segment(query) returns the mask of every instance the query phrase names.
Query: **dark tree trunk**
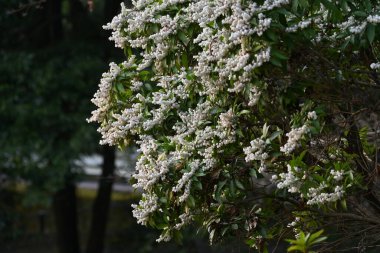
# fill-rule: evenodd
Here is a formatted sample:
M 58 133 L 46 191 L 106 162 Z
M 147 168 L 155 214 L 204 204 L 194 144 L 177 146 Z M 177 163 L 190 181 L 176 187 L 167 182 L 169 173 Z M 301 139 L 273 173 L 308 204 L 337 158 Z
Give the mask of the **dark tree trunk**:
M 77 212 L 76 188 L 72 175 L 69 168 L 66 173 L 66 179 L 63 188 L 57 191 L 53 196 L 53 204 L 52 206 L 54 215 L 56 231 L 58 251 L 60 253 L 80 253 Z M 47 27 L 47 31 L 45 35 L 47 38 L 46 42 L 51 45 L 62 41 L 64 34 L 62 22 L 62 0 L 47 0 L 45 8 Z M 66 135 L 63 139 L 68 139 Z
M 103 157 L 102 174 L 99 180 L 99 185 L 97 195 L 93 205 L 92 216 L 89 239 L 88 240 L 86 253 L 102 253 L 104 248 L 104 244 L 106 231 L 106 226 L 108 218 L 109 207 L 111 202 L 112 187 L 114 178 L 115 164 L 115 150 L 113 147 L 105 146 L 103 149 Z
M 53 197 L 53 210 L 55 221 L 56 230 L 58 245 L 58 253 L 80 253 L 79 246 L 77 223 L 77 212 L 76 193 L 76 189 L 75 185 L 71 182 L 67 182 L 64 188 L 56 192 Z
M 93 205 L 92 216 L 89 237 L 87 244 L 86 253 L 102 253 L 104 249 L 104 244 L 106 232 L 106 227 L 108 219 L 109 208 L 111 201 L 112 188 L 113 184 L 115 167 L 115 150 L 113 147 L 105 146 L 103 148 L 103 159 L 102 174 L 99 180 L 99 185 L 97 195 Z M 106 0 L 104 7 L 104 15 L 105 23 L 110 22 L 120 9 L 120 4 L 123 0 Z M 104 59 L 107 63 L 111 57 L 112 51 L 111 43 L 107 42 L 107 37 L 103 38 L 105 42 L 104 51 L 105 52 Z
M 61 0 L 48 0 L 46 3 L 47 12 L 48 28 L 49 44 L 54 43 L 61 40 L 63 37 L 62 15 L 62 4 Z
M 71 26 L 72 24 L 71 32 L 71 36 L 78 37 L 80 38 L 83 37 L 83 31 L 87 29 L 94 29 L 94 27 L 89 27 L 88 21 L 89 22 L 88 17 L 87 19 L 88 12 L 84 5 L 82 4 L 80 0 L 71 0 L 69 1 L 70 7 L 70 15 L 69 15 Z

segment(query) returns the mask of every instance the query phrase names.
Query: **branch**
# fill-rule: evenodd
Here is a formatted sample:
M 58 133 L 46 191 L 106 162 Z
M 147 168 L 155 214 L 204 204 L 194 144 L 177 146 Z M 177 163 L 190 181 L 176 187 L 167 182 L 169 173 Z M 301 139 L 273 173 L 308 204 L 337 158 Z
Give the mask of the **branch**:
M 48 0 L 38 0 L 40 1 L 30 2 L 26 4 L 20 4 L 18 9 L 16 9 L 10 10 L 6 12 L 7 15 L 11 15 L 24 11 L 26 11 L 33 7 L 39 8 L 40 6 L 41 5 L 47 1 Z

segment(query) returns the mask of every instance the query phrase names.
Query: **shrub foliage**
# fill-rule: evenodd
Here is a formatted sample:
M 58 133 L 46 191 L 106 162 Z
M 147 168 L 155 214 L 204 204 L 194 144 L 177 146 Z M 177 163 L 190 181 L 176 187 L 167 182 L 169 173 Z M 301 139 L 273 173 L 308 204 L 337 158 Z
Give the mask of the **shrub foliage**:
M 378 77 L 380 1 L 371 0 L 264 0 L 137 0 L 129 10 L 122 4 L 122 11 L 104 28 L 112 31 L 111 40 L 126 53 L 127 60 L 121 64 L 111 63 L 109 72 L 103 74 L 98 90 L 92 101 L 97 107 L 89 121 L 100 122 L 101 143 L 124 147 L 132 142 L 137 144 L 141 151 L 133 178 L 134 186 L 143 189 L 142 199 L 134 208 L 134 215 L 139 223 L 163 230 L 158 241 L 166 241 L 179 236 L 182 226 L 195 222 L 208 230 L 211 242 L 229 236 L 243 237 L 249 245 L 264 253 L 269 241 L 293 234 L 298 237 L 325 227 L 333 234 L 320 250 L 331 250 L 336 247 L 358 243 L 369 247 L 378 240 L 380 227 L 377 153 L 378 101 L 380 82 Z M 344 241 L 344 233 L 350 234 Z

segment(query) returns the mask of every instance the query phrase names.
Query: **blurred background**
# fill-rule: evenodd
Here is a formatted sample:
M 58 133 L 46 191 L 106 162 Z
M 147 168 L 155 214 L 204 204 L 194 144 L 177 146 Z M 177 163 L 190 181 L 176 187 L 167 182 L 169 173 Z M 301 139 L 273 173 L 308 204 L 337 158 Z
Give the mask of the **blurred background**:
M 108 41 L 109 33 L 100 28 L 119 12 L 121 0 L 0 0 L 0 253 L 69 253 L 180 252 L 248 252 L 242 245 L 233 243 L 210 248 L 205 232 L 192 229 L 185 231 L 182 243 L 155 243 L 158 232 L 138 225 L 132 215 L 130 204 L 138 201 L 139 195 L 127 182 L 133 172 L 137 151 L 132 147 L 122 152 L 110 147 L 98 145 L 100 137 L 96 130 L 96 125 L 90 125 L 86 121 L 94 107 L 90 101 L 95 92 L 102 73 L 107 70 L 109 61 L 122 62 L 123 50 L 114 49 L 114 44 Z

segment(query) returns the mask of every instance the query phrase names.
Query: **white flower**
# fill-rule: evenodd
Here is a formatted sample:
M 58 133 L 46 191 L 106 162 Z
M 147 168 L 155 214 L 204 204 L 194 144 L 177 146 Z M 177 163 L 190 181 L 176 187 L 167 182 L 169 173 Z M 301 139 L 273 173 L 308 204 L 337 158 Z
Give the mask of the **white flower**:
M 91 101 L 98 107 L 98 109 L 92 112 L 92 117 L 87 121 L 90 122 L 97 122 L 101 123 L 103 120 L 110 107 L 110 94 L 113 82 L 121 71 L 120 67 L 116 64 L 112 62 L 108 65 L 110 65 L 110 69 L 109 71 L 102 74 L 102 78 L 101 78 L 99 86 L 99 90 L 95 93 L 94 97 Z
M 220 125 L 223 127 L 227 128 L 231 128 L 233 126 L 234 122 L 233 123 L 234 119 L 235 116 L 231 108 L 230 110 L 225 113 L 220 114 L 219 118 L 220 120 Z
M 312 112 L 308 112 L 307 118 L 311 120 L 316 120 L 318 117 L 315 111 L 310 111 Z
M 323 204 L 331 202 L 335 202 L 343 197 L 344 192 L 343 187 L 339 186 L 334 187 L 334 192 L 330 193 L 322 192 L 322 190 L 326 188 L 326 185 L 322 184 L 317 188 L 310 188 L 307 195 L 309 199 L 307 202 L 308 205 Z
M 380 23 L 380 15 L 376 15 L 378 14 L 374 15 L 370 15 L 367 17 L 367 21 L 370 23 L 374 23 L 375 24 Z
M 158 209 L 158 198 L 156 195 L 152 194 L 147 194 L 143 193 L 142 198 L 139 203 L 139 205 L 132 205 L 133 211 L 132 210 L 133 215 L 137 220 L 138 224 L 146 225 L 150 214 Z
M 277 176 L 278 175 L 273 175 L 272 177 L 272 181 L 276 184 L 278 189 L 288 189 L 288 192 L 293 193 L 299 193 L 299 192 L 301 185 L 301 179 L 297 176 L 297 172 L 300 172 L 301 169 L 297 167 L 291 167 L 288 163 L 287 168 L 287 172 L 285 173 L 281 173 Z
M 339 171 L 331 170 L 330 173 L 336 181 L 341 181 L 343 178 L 344 173 L 343 171 Z
M 298 128 L 292 128 L 292 130 L 288 133 L 286 135 L 288 138 L 287 143 L 283 146 L 280 149 L 280 151 L 286 153 L 284 154 L 289 154 L 293 152 L 300 144 L 299 142 L 304 135 L 309 132 L 309 129 L 307 125 L 303 125 L 302 127 Z
M 255 161 L 255 160 L 259 161 L 263 161 L 267 159 L 269 157 L 268 153 L 264 152 L 266 146 L 266 142 L 260 138 L 256 138 L 258 139 L 253 140 L 250 142 L 250 146 L 243 149 L 244 152 L 246 156 L 245 158 L 246 162 Z
M 376 62 L 378 63 L 371 63 L 370 68 L 376 70 L 380 69 L 380 63 Z

